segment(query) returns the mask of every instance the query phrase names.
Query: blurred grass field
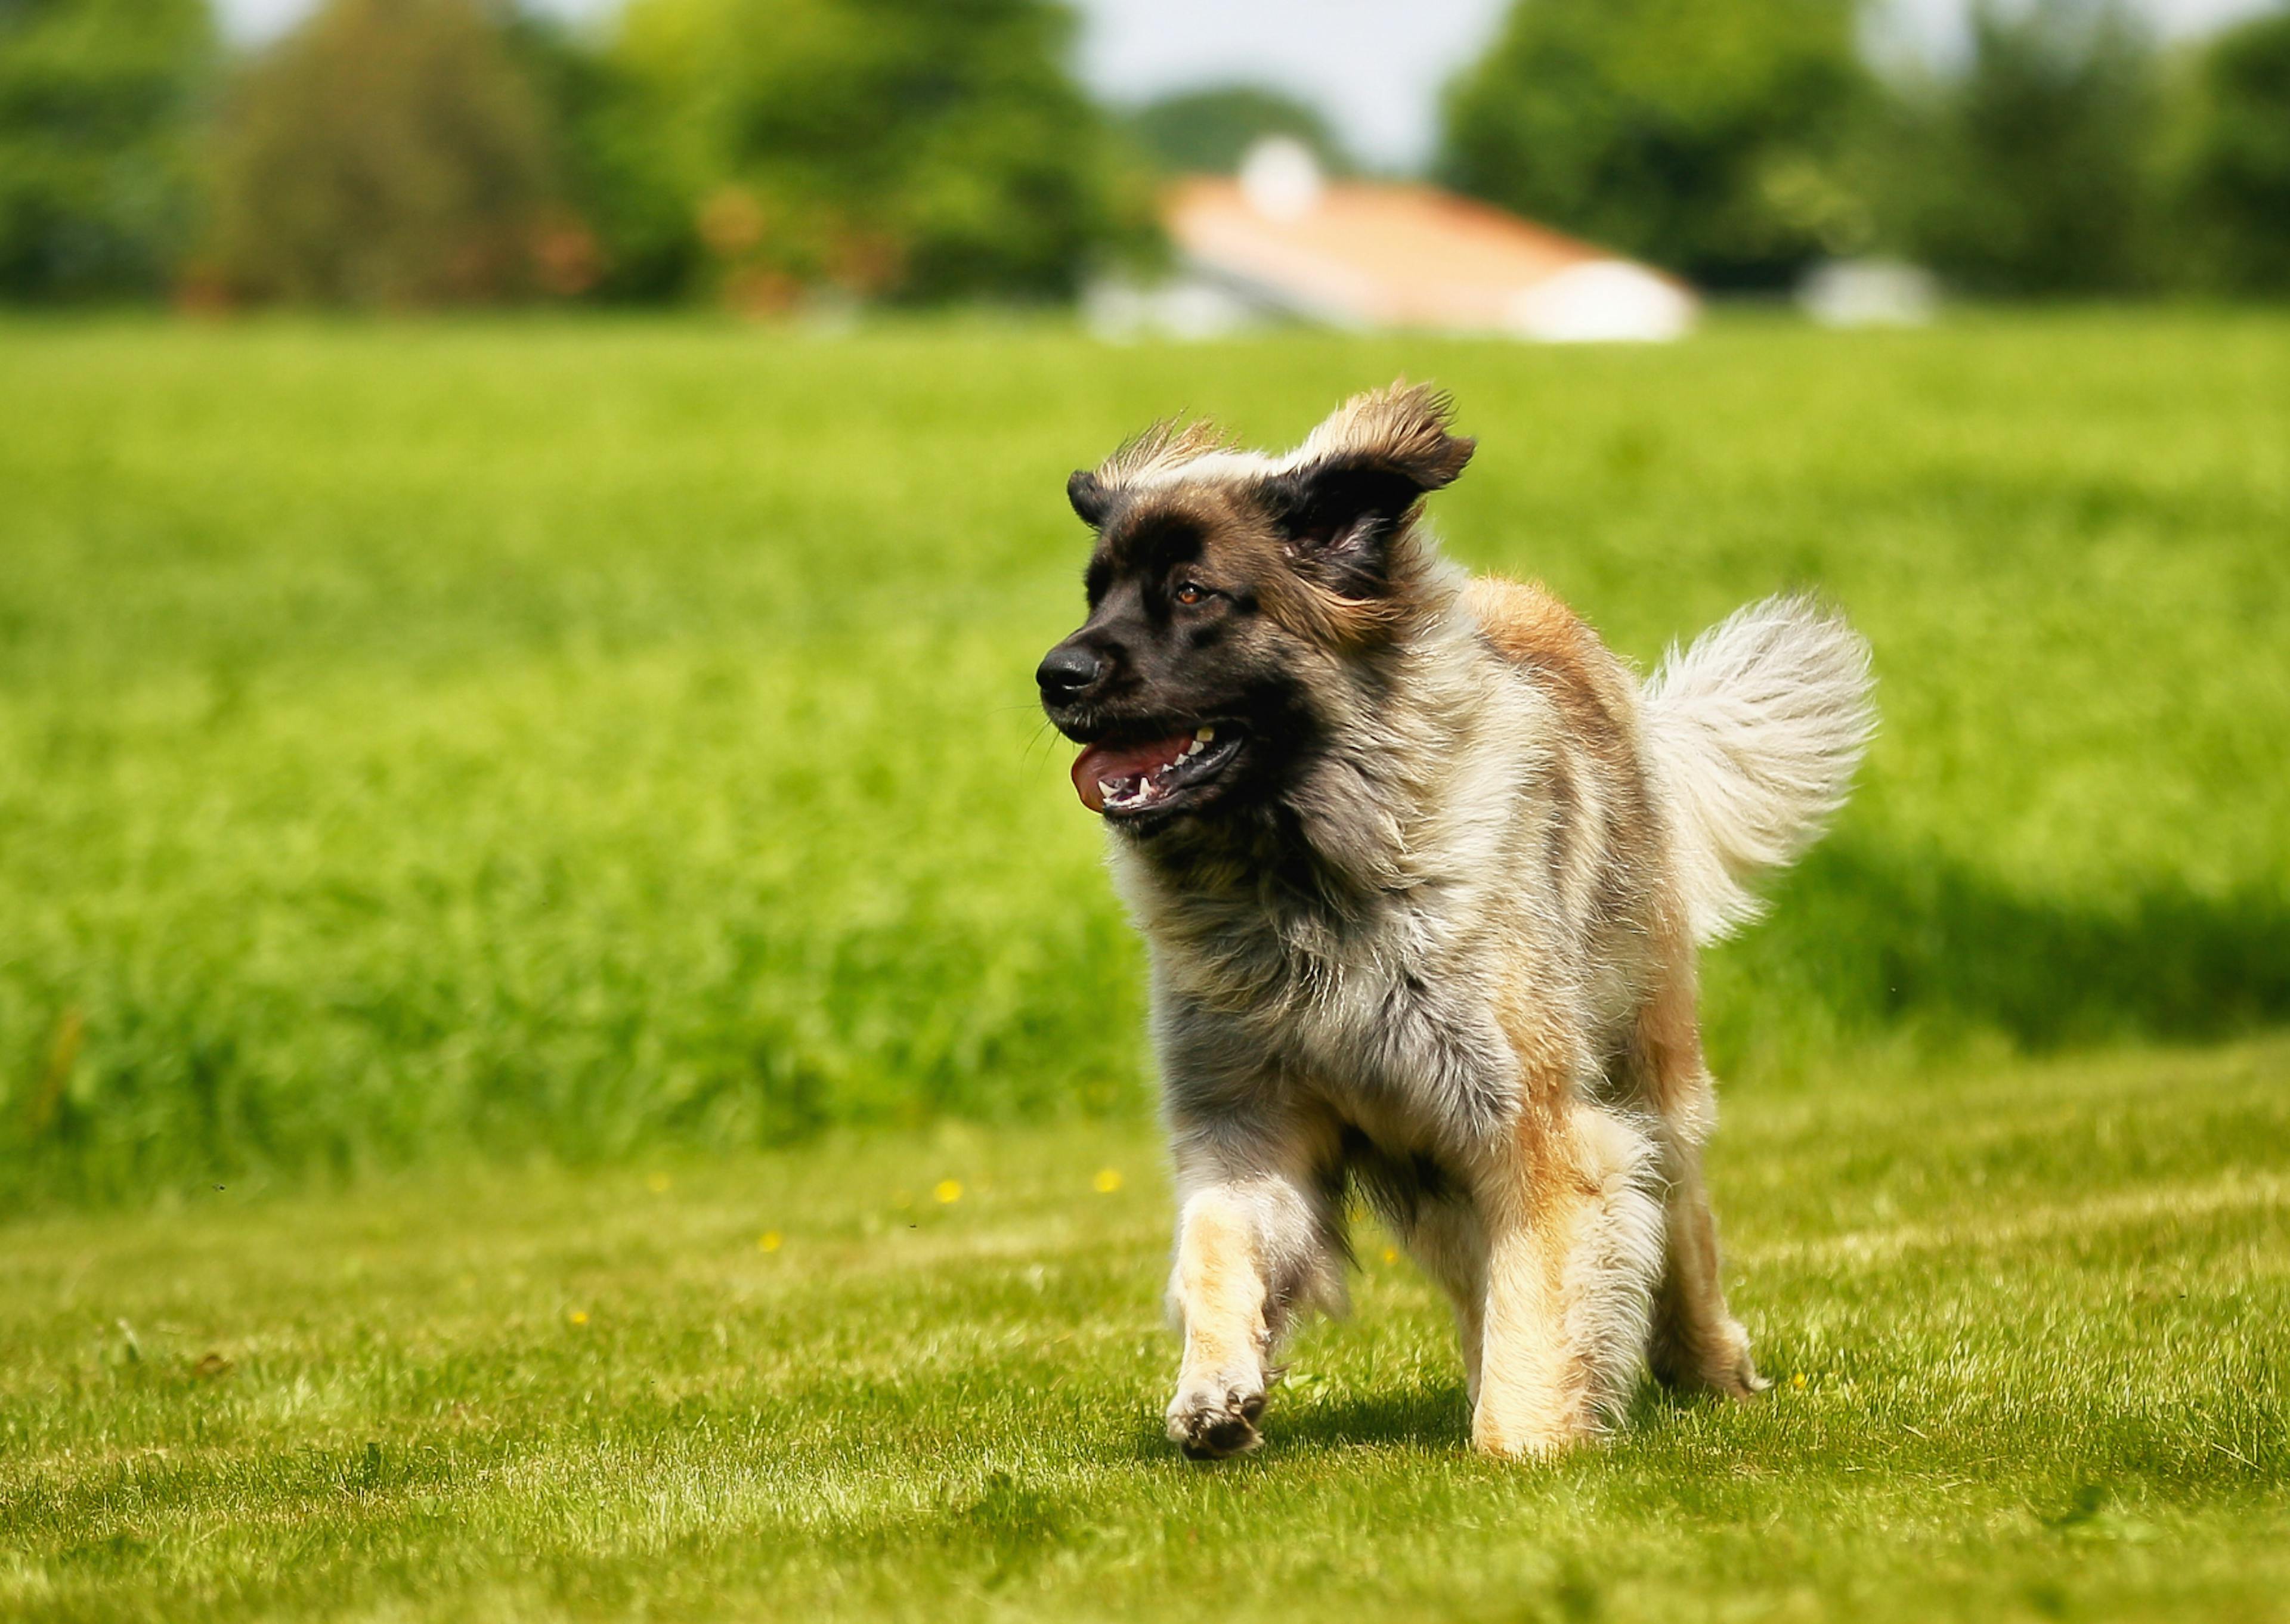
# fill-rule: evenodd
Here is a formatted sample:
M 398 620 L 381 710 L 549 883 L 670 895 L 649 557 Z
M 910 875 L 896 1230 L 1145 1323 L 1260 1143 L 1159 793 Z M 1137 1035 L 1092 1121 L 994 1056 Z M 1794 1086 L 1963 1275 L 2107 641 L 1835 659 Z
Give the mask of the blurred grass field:
M 1709 1012 L 1720 1067 L 1748 1087 L 1817 1074 L 1913 1076 L 1932 1059 L 2233 1035 L 2290 1014 L 2290 317 L 2091 312 L 1966 318 L 1930 332 L 1840 337 L 1752 318 L 1669 348 L 1558 350 L 1298 334 L 1215 347 L 1108 348 L 1048 324 L 889 324 L 837 336 L 700 323 L 0 326 L 0 1204 L 12 1209 L 473 1156 L 603 1163 L 642 1152 L 779 1145 L 830 1128 L 1137 1116 L 1145 1102 L 1140 960 L 1100 871 L 1099 841 L 1031 705 L 1031 664 L 1078 617 L 1083 532 L 1061 500 L 1063 476 L 1157 413 L 1208 410 L 1253 441 L 1292 439 L 1345 393 L 1405 372 L 1450 386 L 1482 451 L 1435 519 L 1462 559 L 1545 579 L 1642 662 L 1757 593 L 1808 584 L 1833 594 L 1874 640 L 1885 726 L 1854 805 L 1758 931 L 1710 956 Z
M 1728 1221 L 1733 1294 L 1777 1388 L 1754 1405 L 1676 1404 L 1646 1392 L 1620 1438 L 1539 1467 L 1474 1457 L 1449 1317 L 1430 1286 L 1365 1230 L 1353 1319 L 1301 1337 L 1255 1455 L 1194 1468 L 1159 1436 L 1176 1348 L 1157 1321 L 1169 1205 L 1150 1130 L 1127 1123 L 827 1137 L 798 1150 L 709 1158 L 645 1156 L 624 1169 L 379 1176 L 345 1197 L 233 1183 L 152 1209 L 22 1219 L 0 1247 L 0 1615 L 26 1624 L 403 1619 L 1413 1620 L 1495 1624 L 1609 1619 L 2285 1620 L 2290 1602 L 2290 1044 L 2279 1037 L 2229 1046 L 1939 1068 L 1910 1089 L 1838 1079 L 1748 1090 L 1719 1139 L 1712 1176 Z

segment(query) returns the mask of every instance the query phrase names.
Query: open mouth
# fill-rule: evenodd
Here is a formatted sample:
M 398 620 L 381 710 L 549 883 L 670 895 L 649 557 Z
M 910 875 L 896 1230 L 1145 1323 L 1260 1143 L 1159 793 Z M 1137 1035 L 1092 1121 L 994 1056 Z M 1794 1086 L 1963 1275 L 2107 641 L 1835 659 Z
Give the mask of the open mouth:
M 1126 817 L 1175 807 L 1229 764 L 1238 755 L 1243 740 L 1242 731 L 1231 724 L 1211 724 L 1143 742 L 1097 742 L 1086 747 L 1074 764 L 1071 776 L 1081 800 L 1090 810 L 1111 817 Z

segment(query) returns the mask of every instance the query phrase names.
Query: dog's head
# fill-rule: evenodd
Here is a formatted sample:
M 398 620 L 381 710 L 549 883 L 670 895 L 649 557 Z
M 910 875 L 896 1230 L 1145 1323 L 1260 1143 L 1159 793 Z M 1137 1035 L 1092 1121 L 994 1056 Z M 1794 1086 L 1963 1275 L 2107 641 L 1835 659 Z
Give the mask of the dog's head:
M 1097 537 L 1085 578 L 1091 613 L 1084 625 L 1047 653 L 1036 676 L 1051 722 L 1085 748 L 1072 772 L 1085 804 L 1138 835 L 1279 798 L 1314 749 L 1330 719 L 1320 699 L 1341 672 L 1402 638 L 1425 609 L 1426 584 L 1435 566 L 1413 526 L 1424 495 L 1455 480 L 1475 444 L 1449 432 L 1450 403 L 1429 387 L 1398 385 L 1349 400 L 1285 458 L 1232 451 L 1206 426 L 1158 427 L 1124 446 L 1095 471 L 1073 474 L 1068 497 Z

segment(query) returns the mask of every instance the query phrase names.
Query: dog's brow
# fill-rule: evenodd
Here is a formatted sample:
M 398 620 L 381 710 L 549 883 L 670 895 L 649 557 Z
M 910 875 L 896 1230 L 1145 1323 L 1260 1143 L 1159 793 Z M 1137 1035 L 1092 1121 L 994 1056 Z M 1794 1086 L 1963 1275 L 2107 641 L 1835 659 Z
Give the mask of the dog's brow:
M 1169 516 L 1156 516 L 1143 520 L 1118 539 L 1117 546 L 1125 566 L 1155 575 L 1175 565 L 1197 560 L 1205 549 L 1202 529 L 1189 518 Z

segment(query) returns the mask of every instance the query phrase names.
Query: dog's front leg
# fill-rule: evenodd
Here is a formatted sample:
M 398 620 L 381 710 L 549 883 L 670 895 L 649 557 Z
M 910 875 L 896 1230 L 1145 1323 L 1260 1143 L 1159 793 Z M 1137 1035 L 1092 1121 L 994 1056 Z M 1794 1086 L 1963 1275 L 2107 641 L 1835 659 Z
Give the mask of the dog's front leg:
M 1623 1401 L 1647 1341 L 1650 1285 L 1661 1257 L 1661 1210 L 1651 1192 L 1652 1148 L 1633 1125 L 1591 1105 L 1576 1103 L 1524 1125 L 1518 1158 L 1499 1174 L 1487 1203 L 1488 1251 L 1481 1358 L 1473 1418 L 1473 1444 L 1486 1452 L 1514 1456 L 1545 1456 L 1599 1431 L 1605 1417 Z
M 1167 1411 L 1167 1433 L 1191 1459 L 1219 1460 L 1255 1447 L 1276 1346 L 1290 1313 L 1301 1300 L 1336 1290 L 1319 1203 L 1300 1181 L 1274 1174 L 1183 1180 L 1191 1188 L 1181 1206 L 1171 1288 L 1172 1307 L 1181 1320 L 1185 1351 L 1175 1395 Z

